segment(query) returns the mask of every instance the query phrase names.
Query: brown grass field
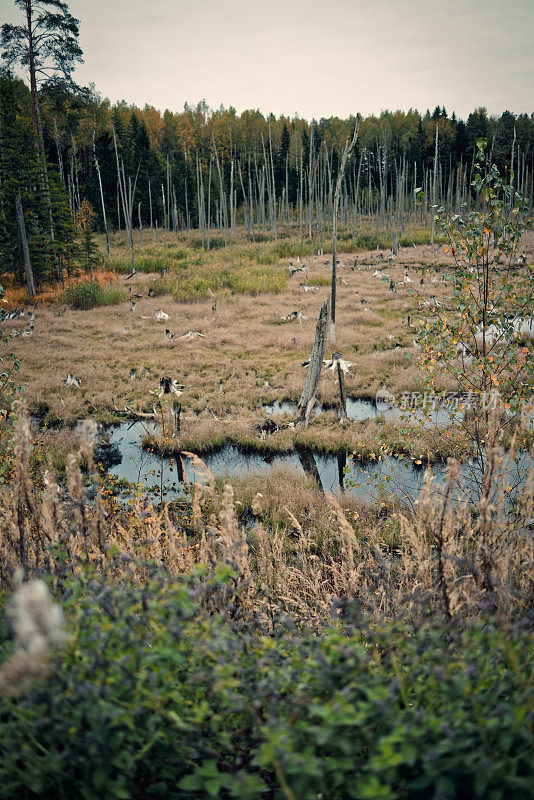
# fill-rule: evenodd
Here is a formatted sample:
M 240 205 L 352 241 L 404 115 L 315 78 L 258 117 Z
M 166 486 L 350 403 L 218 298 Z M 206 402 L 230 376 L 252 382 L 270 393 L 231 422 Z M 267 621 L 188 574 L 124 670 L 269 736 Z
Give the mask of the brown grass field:
M 180 294 L 180 276 L 186 256 L 181 252 L 174 260 L 177 234 L 166 234 L 166 240 L 157 244 L 148 240 L 142 248 L 137 245 L 138 259 L 148 259 L 168 247 L 169 273 L 163 281 L 157 273 L 141 273 L 127 282 L 128 253 L 124 235 L 116 234 L 110 262 L 115 268 L 113 273 L 107 265 L 100 282 L 123 290 L 126 299 L 118 304 L 80 312 L 61 304 L 61 292 L 52 290 L 37 301 L 36 328 L 32 337 L 13 339 L 9 347 L 21 359 L 21 380 L 30 409 L 67 424 L 92 414 L 102 422 L 114 419 L 113 398 L 120 409 L 125 405 L 150 412 L 161 375 L 169 375 L 186 386 L 180 399 L 183 407 L 181 444 L 186 449 L 204 450 L 228 439 L 252 447 L 260 444 L 255 425 L 265 419 L 262 404 L 285 399 L 299 401 L 307 370 L 300 365 L 310 354 L 319 306 L 329 295 L 331 255 L 302 258 L 308 269 L 289 278 L 289 257 L 272 258 L 272 247 L 260 277 L 268 289 L 271 273 L 275 278 L 272 291 L 244 294 L 224 286 L 214 293 L 201 281 L 207 276 L 253 268 L 271 245 L 248 245 L 243 242 L 190 258 L 187 280 L 201 299 L 175 301 L 170 293 L 146 296 L 151 285 L 158 292 L 174 291 L 174 297 Z M 396 395 L 405 391 L 422 391 L 425 378 L 418 364 L 418 351 L 412 345 L 418 322 L 429 312 L 421 305 L 433 295 L 442 300 L 448 286 L 438 276 L 452 268 L 452 260 L 440 246 L 406 247 L 388 264 L 388 251 L 340 252 L 337 289 L 337 348 L 353 365 L 346 377 L 347 395 L 372 398 L 383 384 Z M 454 435 L 451 432 L 450 451 L 442 435 L 418 428 L 401 434 L 394 426 L 375 421 L 339 424 L 334 410 L 314 419 L 307 430 L 281 430 L 260 445 L 274 450 L 290 450 L 297 441 L 324 450 L 346 448 L 366 454 L 377 452 L 383 443 L 421 458 L 454 453 Z M 338 403 L 336 379 L 332 372 L 324 370 L 317 395 L 326 406 Z M 390 292 L 389 283 L 372 276 L 378 267 L 397 283 L 397 293 Z M 81 379 L 81 387 L 67 387 L 62 382 L 69 372 Z M 292 311 L 301 310 L 304 320 L 284 322 L 281 319 Z M 3 329 L 27 327 L 26 318 L 4 323 Z M 156 309 L 163 308 L 171 317 L 166 323 L 154 319 Z M 8 308 L 23 301 L 7 287 Z M 534 249 L 530 234 L 523 250 L 530 259 Z M 194 329 L 204 335 L 193 340 L 179 338 Z M 142 295 L 131 312 L 130 297 Z M 316 286 L 316 291 L 304 291 L 300 283 Z M 402 282 L 406 270 L 412 283 Z M 174 337 L 165 338 L 167 327 Z M 181 236 L 185 248 L 191 243 Z

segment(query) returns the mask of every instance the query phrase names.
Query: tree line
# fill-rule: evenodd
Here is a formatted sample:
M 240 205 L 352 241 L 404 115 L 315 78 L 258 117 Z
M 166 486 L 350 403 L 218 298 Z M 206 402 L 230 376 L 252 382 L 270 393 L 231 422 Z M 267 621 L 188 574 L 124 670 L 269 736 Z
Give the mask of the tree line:
M 61 0 L 14 0 L 25 14 L 25 25 L 2 27 L 2 47 L 6 65 L 0 75 L 0 252 L 3 268 L 24 279 L 30 261 L 37 286 L 46 280 L 62 279 L 75 260 L 75 214 L 87 218 L 85 202 L 95 211 L 95 226 L 109 238 L 110 230 L 127 230 L 134 262 L 133 227 L 171 230 L 200 229 L 204 245 L 209 248 L 214 229 L 228 242 L 240 225 L 253 240 L 259 229 L 268 229 L 274 236 L 296 230 L 300 238 L 315 237 L 319 249 L 332 226 L 334 193 L 344 146 L 359 120 L 359 137 L 342 180 L 338 198 L 340 223 L 353 231 L 362 218 L 393 234 L 393 246 L 410 217 L 432 226 L 432 205 L 446 205 L 449 209 L 476 202 L 471 186 L 477 139 L 488 139 L 488 158 L 502 170 L 513 168 L 515 185 L 528 199 L 532 211 L 534 160 L 534 114 L 489 116 L 484 108 L 476 108 L 464 122 L 438 105 L 433 111 L 384 111 L 378 116 L 305 120 L 298 117 L 263 115 L 259 110 L 211 109 L 203 101 L 180 112 L 108 102 L 91 86 L 84 89 L 73 84 L 72 69 L 83 58 L 78 43 L 78 24 Z M 21 63 L 28 76 L 27 84 L 9 70 Z M 419 208 L 414 202 L 414 191 L 422 187 L 426 201 Z
M 134 200 L 135 210 L 141 202 L 140 216 L 144 225 L 162 225 L 168 228 L 195 228 L 202 225 L 202 216 L 210 215 L 216 228 L 224 211 L 224 201 L 220 207 L 220 182 L 222 178 L 227 209 L 241 209 L 240 222 L 244 222 L 243 204 L 250 194 L 265 196 L 265 200 L 295 207 L 299 202 L 301 189 L 309 193 L 310 158 L 316 164 L 324 162 L 329 182 L 335 183 L 344 146 L 354 129 L 355 117 L 344 120 L 335 117 L 311 122 L 298 118 L 266 116 L 254 109 L 237 114 L 234 108 L 210 110 L 204 101 L 176 113 L 167 110 L 162 114 L 150 105 L 140 108 L 122 103 L 112 105 L 92 88 L 84 96 L 42 97 L 49 156 L 63 174 L 74 208 L 85 195 L 98 211 L 101 227 L 103 222 L 95 155 L 100 167 L 109 222 L 115 229 L 126 225 L 120 208 L 113 129 L 126 174 L 134 178 L 139 169 Z M 491 159 L 502 169 L 510 165 L 515 130 L 515 167 L 531 195 L 534 160 L 534 114 L 515 115 L 506 111 L 499 117 L 489 116 L 484 108 L 475 109 L 464 123 L 439 106 L 431 113 L 388 111 L 361 119 L 359 138 L 352 160 L 357 175 L 361 161 L 358 191 L 367 202 L 368 211 L 380 194 L 391 197 L 397 190 L 403 163 L 410 170 L 409 190 L 423 182 L 425 173 L 433 169 L 436 133 L 438 127 L 438 167 L 444 183 L 460 166 L 471 171 L 479 137 L 489 139 Z M 204 191 L 205 210 L 199 209 L 199 188 Z

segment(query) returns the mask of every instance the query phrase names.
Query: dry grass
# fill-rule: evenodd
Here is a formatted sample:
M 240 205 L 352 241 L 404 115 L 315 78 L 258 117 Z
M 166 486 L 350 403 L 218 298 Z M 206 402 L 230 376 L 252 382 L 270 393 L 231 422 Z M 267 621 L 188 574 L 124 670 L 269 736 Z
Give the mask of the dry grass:
M 3 305 L 5 311 L 27 306 L 28 302 L 28 296 L 26 287 L 15 283 L 12 276 L 4 273 L 0 278 L 0 283 L 4 290 L 4 297 L 6 301 Z M 51 286 L 47 285 L 35 298 L 35 305 L 39 308 L 44 308 L 52 304 L 61 304 L 64 290 L 62 282 Z M 117 277 L 114 271 L 107 269 L 95 272 L 95 278 L 102 287 L 117 286 Z M 84 272 L 65 279 L 65 288 L 89 281 L 89 275 Z
M 147 298 L 148 287 L 154 283 L 154 275 L 139 273 L 134 284 L 115 274 L 112 286 L 125 289 L 127 300 L 120 305 L 79 312 L 56 304 L 38 306 L 34 336 L 14 339 L 11 347 L 21 361 L 21 378 L 31 408 L 47 404 L 50 416 L 69 423 L 90 413 L 100 420 L 113 419 L 112 401 L 148 411 L 161 376 L 168 374 L 184 384 L 184 438 L 186 447 L 209 446 L 228 437 L 249 445 L 255 439 L 253 424 L 263 418 L 261 404 L 284 399 L 298 401 L 306 374 L 300 363 L 309 356 L 318 309 L 328 295 L 330 268 L 322 266 L 327 257 L 304 257 L 308 272 L 285 278 L 285 290 L 258 294 L 254 297 L 223 288 L 212 297 L 191 302 L 175 302 L 170 295 Z M 372 398 L 384 382 L 393 393 L 420 390 L 424 379 L 413 344 L 414 330 L 406 325 L 410 313 L 412 325 L 424 316 L 418 299 L 409 295 L 407 289 L 415 287 L 424 301 L 434 294 L 441 298 L 447 286 L 425 276 L 423 286 L 418 285 L 423 268 L 436 267 L 437 272 L 452 267 L 452 260 L 437 247 L 421 246 L 401 250 L 392 264 L 379 260 L 376 251 L 340 254 L 337 309 L 338 349 L 354 364 L 346 379 L 348 395 Z M 204 254 L 195 245 L 193 233 L 185 237 L 169 234 L 157 247 L 172 252 L 178 248 L 196 254 L 198 277 L 256 261 L 262 269 L 285 275 L 290 257 L 279 254 L 310 248 L 288 240 L 251 245 L 242 242 Z M 386 437 L 415 456 L 436 453 L 436 444 L 428 432 L 399 437 L 394 428 L 370 423 L 335 429 L 329 419 L 315 418 L 309 431 L 298 435 L 320 449 L 334 450 L 346 447 L 371 451 Z M 320 379 L 319 396 L 324 403 L 335 405 L 337 398 L 336 377 L 327 370 Z M 119 234 L 112 250 L 112 261 L 127 266 L 127 249 Z M 296 438 L 284 431 L 269 440 L 275 449 L 291 448 Z M 389 292 L 389 285 L 371 276 L 379 266 L 397 282 L 398 293 Z M 302 322 L 281 323 L 282 317 L 297 308 L 305 315 Z M 62 382 L 70 371 L 82 381 L 80 388 L 65 387 Z M 305 293 L 298 287 L 303 278 L 319 284 L 316 292 Z M 178 260 L 166 277 L 173 286 L 181 280 Z M 145 245 L 137 251 L 148 260 L 154 247 L 145 231 Z M 168 322 L 156 323 L 153 312 L 161 307 L 171 316 Z M 190 341 L 178 338 L 191 330 L 198 330 L 206 337 Z M 3 325 L 21 330 L 27 325 L 23 318 Z M 129 297 L 142 293 L 131 312 Z M 405 268 L 414 282 L 403 284 Z M 440 444 L 441 454 L 454 452 Z M 99 278 L 109 284 L 109 272 Z M 167 326 L 175 338 L 165 338 Z M 357 255 L 359 268 L 352 270 Z M 130 371 L 135 370 L 135 380 L 130 380 Z
M 237 494 L 249 507 L 254 520 L 248 534 L 238 520 L 233 486 L 227 485 L 218 492 L 206 467 L 204 471 L 205 486 L 194 485 L 189 504 L 172 513 L 168 505 L 156 509 L 140 496 L 126 512 L 111 502 L 95 471 L 92 456 L 92 425 L 85 426 L 79 450 L 67 457 L 68 498 L 61 499 L 59 489 L 49 474 L 44 475 L 44 492 L 32 481 L 30 473 L 30 428 L 23 412 L 18 419 L 14 440 L 15 463 L 13 484 L 3 488 L 0 515 L 0 584 L 9 585 L 21 567 L 27 576 L 49 570 L 53 579 L 78 570 L 85 559 L 119 580 L 123 569 L 145 581 L 147 559 L 176 576 L 201 565 L 211 566 L 224 561 L 232 566 L 237 597 L 245 613 L 263 615 L 267 621 L 282 610 L 318 626 L 331 619 L 332 609 L 356 598 L 366 610 L 388 616 L 398 614 L 401 606 L 417 616 L 430 603 L 443 617 L 468 617 L 484 611 L 510 618 L 532 610 L 534 602 L 534 547 L 529 533 L 534 505 L 534 477 L 531 473 L 517 509 L 505 502 L 505 488 L 491 478 L 498 470 L 500 456 L 497 450 L 489 453 L 485 487 L 476 511 L 450 502 L 458 473 L 457 464 L 451 462 L 448 480 L 449 491 L 439 498 L 433 493 L 429 474 L 415 515 L 402 514 L 397 510 L 367 512 L 332 497 L 321 498 L 306 484 L 287 477 L 282 501 L 280 488 L 258 480 L 237 486 Z M 97 490 L 95 501 L 87 505 L 80 464 L 85 462 Z

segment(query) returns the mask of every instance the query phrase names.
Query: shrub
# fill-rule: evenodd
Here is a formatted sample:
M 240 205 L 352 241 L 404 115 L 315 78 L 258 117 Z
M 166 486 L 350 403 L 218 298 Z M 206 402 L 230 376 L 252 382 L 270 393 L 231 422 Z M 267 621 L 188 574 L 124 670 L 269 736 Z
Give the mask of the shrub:
M 534 787 L 533 620 L 531 531 L 518 525 L 510 530 L 507 547 L 495 523 L 499 549 L 490 552 L 500 571 L 477 588 L 477 555 L 450 548 L 452 515 L 432 502 L 429 481 L 420 497 L 417 520 L 403 522 L 404 544 L 357 536 L 336 500 L 330 500 L 339 533 L 319 541 L 294 518 L 291 537 L 258 523 L 247 535 L 236 521 L 233 488 L 226 484 L 216 522 L 217 493 L 195 487 L 190 503 L 159 511 L 139 499 L 123 514 L 101 484 L 91 510 L 86 503 L 80 463 L 99 481 L 89 447 L 95 426 L 85 423 L 77 456 L 67 456 L 66 473 L 69 498 L 64 500 L 50 475 L 37 482 L 39 447 L 30 452 L 30 420 L 20 415 L 14 432 L 14 489 L 2 492 L 0 586 L 12 586 L 23 567 L 28 577 L 47 576 L 68 621 L 70 636 L 47 665 L 47 640 L 57 647 L 54 623 L 35 602 L 12 619 L 16 643 L 11 643 L 0 593 L 0 798 L 184 798 L 333 800 L 381 798 L 408 800 L 517 799 L 530 796 Z M 33 631 L 40 650 L 34 648 L 28 633 Z M 439 599 L 449 586 L 446 607 Z
M 103 306 L 117 304 L 123 301 L 124 295 L 122 291 L 118 289 L 106 288 L 101 287 L 96 281 L 91 281 L 73 285 L 67 288 L 64 293 L 62 299 L 65 303 L 76 309 L 85 310 L 99 306 Z
M 142 587 L 124 580 L 113 586 L 101 575 L 83 574 L 63 586 L 63 607 L 70 622 L 72 639 L 51 665 L 50 674 L 16 696 L 0 698 L 0 797 L 168 798 L 289 798 L 334 800 L 380 798 L 467 800 L 475 797 L 525 799 L 534 789 L 532 681 L 532 636 L 528 631 L 501 629 L 495 622 L 477 623 L 461 634 L 435 619 L 417 630 L 406 623 L 383 626 L 359 619 L 357 610 L 345 607 L 343 617 L 359 621 L 358 627 L 335 628 L 318 637 L 299 629 L 289 620 L 275 620 L 270 633 L 256 621 L 247 624 L 239 615 L 241 600 L 228 565 L 199 583 L 200 573 L 181 583 L 168 583 L 147 565 L 148 583 Z M 0 620 L 0 653 L 10 650 L 5 626 Z

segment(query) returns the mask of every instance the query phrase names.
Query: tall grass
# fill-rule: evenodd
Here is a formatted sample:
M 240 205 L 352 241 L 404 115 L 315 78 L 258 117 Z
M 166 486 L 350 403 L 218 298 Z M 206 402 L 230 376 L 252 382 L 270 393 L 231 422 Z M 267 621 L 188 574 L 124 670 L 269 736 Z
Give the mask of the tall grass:
M 259 236 L 256 242 L 246 241 L 243 231 L 239 231 L 237 240 L 224 247 L 224 239 L 210 240 L 210 251 L 203 250 L 199 233 L 177 234 L 170 240 L 154 242 L 148 239 L 136 256 L 136 270 L 141 273 L 155 273 L 167 270 L 166 281 L 155 284 L 153 288 L 159 293 L 170 292 L 177 301 L 191 301 L 203 299 L 211 292 L 217 292 L 255 295 L 265 293 L 278 294 L 286 289 L 287 276 L 287 259 L 307 258 L 318 251 L 319 243 L 315 240 L 299 241 L 297 237 L 274 239 L 270 236 Z M 362 229 L 354 237 L 350 231 L 340 232 L 340 238 L 346 251 L 391 248 L 392 236 Z M 114 247 L 113 255 L 108 261 L 109 268 L 122 273 L 130 272 L 131 266 L 130 258 L 125 246 Z M 422 230 L 415 230 L 406 234 L 401 240 L 401 246 L 428 243 L 430 234 Z M 326 258 L 333 244 L 327 237 L 322 243 Z
M 414 514 L 395 514 L 396 534 L 384 538 L 382 521 L 363 529 L 360 522 L 350 521 L 338 501 L 329 497 L 330 529 L 317 536 L 312 515 L 299 520 L 287 509 L 287 524 L 266 528 L 261 497 L 250 507 L 256 522 L 247 536 L 236 520 L 233 489 L 227 485 L 220 496 L 208 468 L 203 465 L 204 484 L 191 487 L 190 524 L 184 525 L 182 516 L 172 522 L 167 506 L 155 511 L 142 496 L 127 515 L 112 505 L 106 510 L 106 490 L 93 464 L 91 430 L 87 427 L 78 452 L 67 457 L 68 501 L 60 501 L 59 489 L 47 475 L 36 480 L 30 473 L 30 447 L 29 421 L 21 414 L 16 427 L 14 441 L 14 481 L 5 493 L 0 520 L 0 584 L 8 585 L 16 569 L 64 571 L 64 563 L 55 563 L 53 547 L 63 541 L 72 556 L 86 557 L 104 567 L 117 549 L 133 558 L 144 555 L 172 574 L 207 563 L 214 564 L 222 559 L 238 565 L 239 573 L 244 575 L 249 613 L 264 607 L 264 586 L 271 586 L 271 613 L 295 613 L 317 627 L 329 619 L 332 598 L 356 598 L 367 611 L 395 617 L 401 603 L 415 615 L 420 614 L 422 599 L 444 616 L 468 618 L 486 606 L 508 619 L 534 608 L 534 552 L 531 529 L 534 500 L 534 475 L 530 475 L 520 499 L 513 507 L 506 501 L 506 486 L 488 477 L 501 474 L 498 451 L 488 453 L 487 479 L 476 506 L 451 502 L 458 478 L 458 466 L 451 461 L 444 493 L 436 496 L 429 473 Z M 95 502 L 87 505 L 80 466 L 86 464 L 97 489 Z
M 75 309 L 85 310 L 101 306 L 113 305 L 121 303 L 124 299 L 124 294 L 121 290 L 103 287 L 95 281 L 70 285 L 63 294 L 62 301 Z

